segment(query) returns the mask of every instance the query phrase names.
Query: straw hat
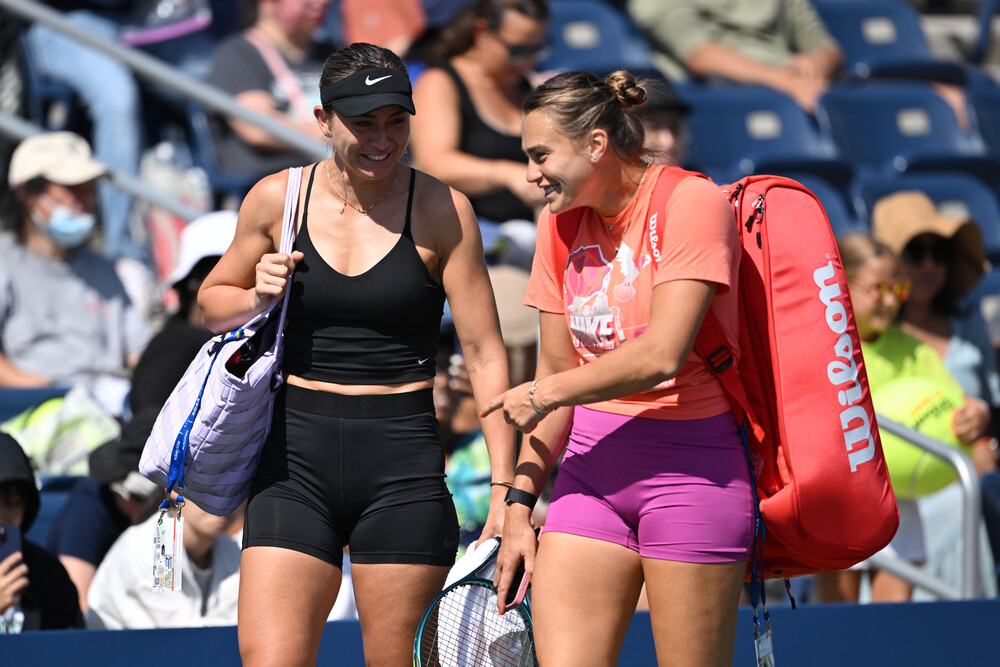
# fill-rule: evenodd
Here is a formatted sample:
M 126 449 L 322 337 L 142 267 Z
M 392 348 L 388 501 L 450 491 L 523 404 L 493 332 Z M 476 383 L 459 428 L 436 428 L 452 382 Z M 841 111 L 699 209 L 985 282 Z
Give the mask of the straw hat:
M 985 246 L 981 230 L 974 221 L 940 214 L 931 198 L 921 191 L 901 191 L 883 197 L 875 204 L 871 218 L 871 227 L 873 236 L 890 247 L 900 257 L 904 248 L 916 237 L 928 233 L 950 239 L 954 242 L 956 253 L 949 270 L 948 282 L 945 288 L 954 299 L 963 296 L 973 289 L 989 268 L 985 255 Z

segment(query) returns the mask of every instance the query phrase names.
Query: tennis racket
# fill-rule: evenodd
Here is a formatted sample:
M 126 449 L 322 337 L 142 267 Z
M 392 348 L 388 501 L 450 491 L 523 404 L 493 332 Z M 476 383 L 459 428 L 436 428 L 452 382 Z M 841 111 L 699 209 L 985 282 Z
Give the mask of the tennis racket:
M 446 587 L 427 608 L 418 627 L 414 645 L 414 667 L 537 667 L 528 602 L 524 599 L 528 583 L 523 576 L 523 565 L 509 595 L 505 613 L 501 617 L 497 608 L 497 591 L 491 581 L 472 575 Z

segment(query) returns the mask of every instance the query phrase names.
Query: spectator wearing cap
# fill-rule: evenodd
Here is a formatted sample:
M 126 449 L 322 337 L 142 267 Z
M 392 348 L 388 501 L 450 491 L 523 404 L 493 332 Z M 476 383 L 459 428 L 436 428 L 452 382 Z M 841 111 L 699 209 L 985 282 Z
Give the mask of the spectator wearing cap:
M 76 587 L 81 610 L 86 611 L 88 590 L 98 567 L 111 546 L 127 527 L 144 520 L 153 513 L 163 496 L 162 488 L 142 476 L 137 469 L 142 450 L 158 412 L 148 409 L 137 414 L 124 425 L 120 438 L 107 442 L 91 452 L 89 459 L 89 477 L 82 478 L 74 485 L 53 522 L 46 540 L 46 548 L 59 558 Z
M 672 166 L 682 166 L 686 155 L 686 145 L 687 135 L 685 119 L 691 107 L 679 97 L 666 80 L 656 80 L 650 82 L 647 88 L 649 95 L 647 102 L 637 107 L 633 107 L 632 112 L 642 123 L 645 135 L 644 147 L 650 151 L 654 163 Z
M 0 634 L 15 634 L 30 630 L 64 629 L 84 627 L 74 584 L 56 557 L 31 541 L 22 540 L 20 550 L 0 559 Z M 8 434 L 0 432 L 0 524 L 8 540 L 10 533 L 26 534 L 39 513 L 40 497 L 31 463 L 18 442 Z
M 95 181 L 106 173 L 105 166 L 93 159 L 86 140 L 68 131 L 34 135 L 19 143 L 10 160 L 8 180 L 21 209 L 13 233 L 0 233 L 0 387 L 69 386 L 84 382 L 113 413 L 120 413 L 129 385 L 128 376 L 149 337 L 149 327 L 130 299 L 112 261 L 86 247 L 96 225 Z
M 235 234 L 237 215 L 234 211 L 217 211 L 203 215 L 187 225 L 181 235 L 180 250 L 177 264 L 168 278 L 178 297 L 178 308 L 149 343 L 138 361 L 133 376 L 133 388 L 129 398 L 133 414 L 149 408 L 159 411 L 197 353 L 212 334 L 204 325 L 200 308 L 197 302 L 197 294 L 202 282 L 229 246 Z

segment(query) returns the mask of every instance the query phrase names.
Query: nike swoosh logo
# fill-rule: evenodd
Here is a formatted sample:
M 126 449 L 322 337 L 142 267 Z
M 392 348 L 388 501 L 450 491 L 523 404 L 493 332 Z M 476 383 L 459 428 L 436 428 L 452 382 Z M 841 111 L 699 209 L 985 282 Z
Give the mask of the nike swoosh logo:
M 428 362 L 432 358 L 425 358 L 423 359 L 419 359 L 418 361 L 418 365 L 422 365 Z
M 370 86 L 380 81 L 387 79 L 391 77 L 391 75 L 386 75 L 375 79 L 371 79 L 369 74 L 369 76 L 367 76 L 365 81 L 366 85 Z

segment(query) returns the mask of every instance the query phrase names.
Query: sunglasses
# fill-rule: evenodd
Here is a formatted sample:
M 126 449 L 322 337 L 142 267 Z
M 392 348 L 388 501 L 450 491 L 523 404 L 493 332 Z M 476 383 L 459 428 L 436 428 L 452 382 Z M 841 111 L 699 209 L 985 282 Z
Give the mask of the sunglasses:
M 870 285 L 867 288 L 871 297 L 879 302 L 883 301 L 888 294 L 893 294 L 896 299 L 901 302 L 906 301 L 909 295 L 910 285 L 909 281 L 899 281 L 901 282 L 889 283 L 884 282 Z
M 903 249 L 902 254 L 903 259 L 912 264 L 919 265 L 928 257 L 938 264 L 950 263 L 954 256 L 954 247 L 949 239 L 939 238 L 929 241 L 912 241 Z
M 525 44 L 511 44 L 502 39 L 498 34 L 494 33 L 497 40 L 506 48 L 511 63 L 517 65 L 529 60 L 536 60 L 543 56 L 547 51 L 547 46 L 545 43 Z

